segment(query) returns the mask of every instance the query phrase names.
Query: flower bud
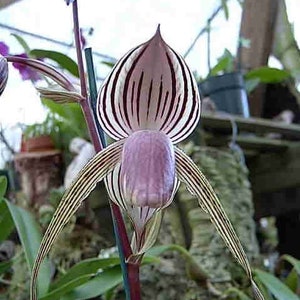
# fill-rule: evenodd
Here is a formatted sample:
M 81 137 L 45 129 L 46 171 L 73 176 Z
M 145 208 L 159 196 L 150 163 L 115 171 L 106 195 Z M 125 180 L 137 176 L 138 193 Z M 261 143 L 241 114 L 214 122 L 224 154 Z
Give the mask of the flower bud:
M 7 61 L 4 57 L 0 55 L 0 95 L 2 94 L 6 86 L 7 81 L 8 77 L 8 65 Z

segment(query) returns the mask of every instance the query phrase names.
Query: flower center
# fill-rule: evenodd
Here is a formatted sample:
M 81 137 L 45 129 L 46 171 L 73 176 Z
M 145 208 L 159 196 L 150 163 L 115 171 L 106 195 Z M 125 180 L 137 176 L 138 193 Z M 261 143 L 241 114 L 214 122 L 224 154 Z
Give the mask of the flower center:
M 122 156 L 121 173 L 122 187 L 125 199 L 129 205 L 141 207 L 161 208 L 167 206 L 170 202 L 175 180 L 175 161 L 173 145 L 168 137 L 163 133 L 158 131 L 142 130 L 134 133 L 128 137 L 124 145 Z

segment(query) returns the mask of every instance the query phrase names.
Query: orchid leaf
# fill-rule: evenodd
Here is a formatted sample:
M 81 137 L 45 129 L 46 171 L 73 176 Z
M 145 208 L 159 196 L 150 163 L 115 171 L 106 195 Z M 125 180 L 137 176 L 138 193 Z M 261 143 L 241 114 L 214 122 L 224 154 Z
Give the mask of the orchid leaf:
M 83 201 L 91 192 L 95 188 L 96 184 L 100 181 L 114 168 L 118 161 L 119 161 L 124 141 L 118 141 L 109 146 L 97 154 L 80 172 L 69 188 L 68 188 L 56 210 L 52 219 L 46 231 L 42 241 L 37 255 L 35 261 L 32 273 L 31 284 L 31 299 L 35 300 L 37 299 L 36 292 L 36 285 L 37 277 L 42 262 L 50 250 L 54 242 L 62 230 L 81 205 Z
M 114 257 L 112 258 L 100 258 L 88 259 L 81 262 L 77 264 L 68 270 L 67 273 L 62 276 L 50 286 L 50 290 L 54 290 L 63 285 L 74 280 L 79 277 L 84 276 L 87 274 L 95 274 L 99 269 L 103 269 L 117 265 L 121 262 L 120 261 L 118 257 Z
M 5 240 L 11 233 L 13 230 L 15 226 L 9 210 L 5 201 L 0 199 L 0 242 Z M 1 183 L 0 186 L 1 188 Z M 1 181 L 1 177 L 0 179 Z
M 97 275 L 92 279 L 80 286 L 76 288 L 72 291 L 60 298 L 62 300 L 72 300 L 74 299 L 79 300 L 90 299 L 102 295 L 118 285 L 122 283 L 123 278 L 120 266 L 116 266 L 111 268 L 103 270 L 102 272 Z M 54 300 L 56 298 L 50 298 Z M 45 298 L 40 300 L 46 300 Z
M 299 276 L 300 274 L 300 260 L 299 260 L 295 258 L 290 255 L 284 255 L 279 259 L 284 260 L 290 263 L 295 269 Z
M 291 289 L 292 291 L 296 293 L 297 291 L 298 286 L 299 276 L 296 271 L 294 267 L 290 272 L 288 276 L 286 277 L 284 281 L 285 285 Z
M 44 296 L 39 298 L 39 300 L 56 300 L 61 299 L 62 296 L 69 292 L 73 290 L 77 287 L 87 282 L 91 278 L 93 274 L 88 274 L 86 275 L 78 276 L 78 277 L 72 280 L 67 282 L 61 286 L 60 286 L 56 289 L 50 292 Z
M 50 59 L 56 62 L 59 66 L 68 71 L 73 75 L 79 78 L 79 74 L 78 67 L 76 63 L 76 62 L 66 55 L 62 53 L 55 51 L 46 50 L 40 49 L 34 49 L 29 52 L 29 55 L 34 57 L 38 59 L 42 59 L 45 58 Z
M 8 183 L 7 180 L 6 176 L 0 176 L 0 199 L 2 199 L 4 197 L 7 190 Z
M 277 278 L 273 275 L 264 271 L 256 269 L 255 272 L 256 277 L 265 285 L 274 296 L 277 300 L 299 300 L 299 297 L 294 293 L 283 283 Z
M 29 270 L 31 270 L 33 266 L 34 260 L 38 251 L 41 239 L 41 233 L 39 227 L 31 213 L 20 207 L 18 207 L 6 200 L 5 202 L 13 220 L 17 230 L 22 246 L 24 250 L 27 263 Z M 38 278 L 38 290 L 40 296 L 46 293 L 48 289 L 50 281 L 50 265 L 46 262 L 41 266 L 41 270 L 40 274 Z

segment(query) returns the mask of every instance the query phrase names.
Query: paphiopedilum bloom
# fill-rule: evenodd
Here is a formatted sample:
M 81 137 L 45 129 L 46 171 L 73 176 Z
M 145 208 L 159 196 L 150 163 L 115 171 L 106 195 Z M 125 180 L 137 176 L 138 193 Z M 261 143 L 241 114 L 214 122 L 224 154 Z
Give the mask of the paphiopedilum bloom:
M 125 54 L 115 66 L 103 85 L 99 94 L 97 105 L 98 119 L 105 132 L 116 141 L 100 152 L 83 168 L 77 178 L 65 193 L 43 238 L 32 274 L 32 286 L 35 286 L 39 267 L 60 232 L 98 182 L 104 179 L 110 198 L 130 217 L 134 230 L 132 241 L 132 255 L 126 259 L 131 263 L 136 263 L 155 241 L 160 227 L 163 211 L 172 201 L 180 182 L 184 183 L 192 194 L 197 198 L 202 209 L 210 215 L 212 221 L 231 252 L 245 270 L 252 284 L 256 299 L 263 299 L 253 280 L 249 263 L 239 240 L 228 218 L 208 181 L 192 160 L 175 145 L 188 137 L 198 123 L 200 116 L 200 101 L 197 85 L 191 72 L 181 56 L 165 43 L 158 29 L 153 38 Z

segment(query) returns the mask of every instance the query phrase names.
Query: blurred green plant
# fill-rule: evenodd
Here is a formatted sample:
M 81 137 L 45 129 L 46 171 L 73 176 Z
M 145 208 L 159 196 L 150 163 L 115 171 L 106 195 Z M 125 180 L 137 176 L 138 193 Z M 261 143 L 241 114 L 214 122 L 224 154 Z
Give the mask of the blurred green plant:
M 246 89 L 249 94 L 252 91 L 261 83 L 277 83 L 285 81 L 292 77 L 291 72 L 281 69 L 265 66 L 248 71 L 244 74 L 245 84 Z M 234 72 L 236 69 L 236 57 L 226 48 L 221 56 L 217 61 L 216 65 L 212 67 L 207 77 L 211 76 L 215 76 L 222 75 L 226 73 Z
M 76 264 L 69 269 L 53 278 L 49 261 L 44 264 L 39 276 L 39 292 L 41 300 L 59 300 L 88 299 L 102 295 L 107 300 L 112 298 L 114 289 L 118 286 L 122 284 L 122 275 L 119 257 L 115 256 L 86 259 Z M 41 229 L 39 224 L 35 221 L 35 217 L 28 211 L 15 205 L 8 200 L 4 198 L 7 186 L 7 182 L 5 177 L 0 177 L 0 243 L 7 239 L 14 230 L 17 231 L 26 259 L 28 270 L 28 277 L 41 240 Z M 283 255 L 279 260 L 287 262 L 292 265 L 292 269 L 286 277 L 281 280 L 274 275 L 268 272 L 256 269 L 254 273 L 258 284 L 263 292 L 266 300 L 299 300 L 299 296 L 300 284 L 299 280 L 300 272 L 300 261 L 288 255 Z M 149 250 L 143 261 L 143 264 L 158 263 L 160 262 L 159 256 L 168 251 L 175 251 L 180 253 L 185 260 L 187 269 L 187 276 L 197 282 L 209 280 L 207 275 L 196 263 L 188 251 L 184 248 L 178 245 L 166 245 L 156 246 Z M 249 288 L 242 289 L 238 287 L 231 287 L 222 294 L 223 299 L 242 300 L 247 300 L 251 299 L 251 292 Z M 0 278 L 5 278 L 5 274 L 9 271 L 13 263 L 19 257 L 14 257 L 11 261 L 0 262 Z M 5 289 L 2 289 L 0 296 L 5 296 Z M 28 293 L 27 286 L 24 289 L 24 293 Z

